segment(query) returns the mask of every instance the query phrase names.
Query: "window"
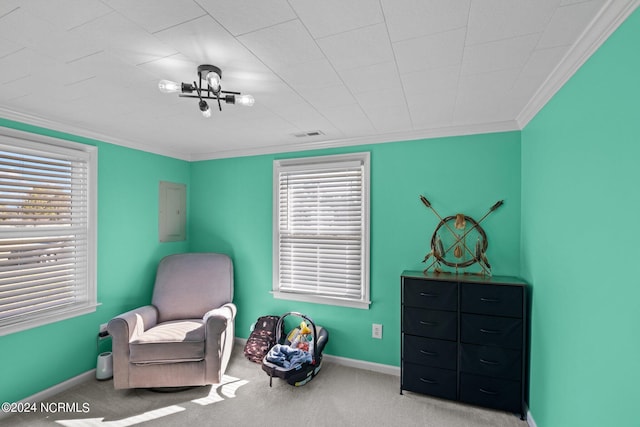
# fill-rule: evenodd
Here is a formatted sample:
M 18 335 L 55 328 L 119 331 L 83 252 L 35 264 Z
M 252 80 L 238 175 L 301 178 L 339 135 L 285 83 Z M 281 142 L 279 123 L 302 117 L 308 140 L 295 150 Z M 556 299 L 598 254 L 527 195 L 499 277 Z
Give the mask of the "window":
M 362 308 L 369 308 L 369 153 L 354 154 L 297 159 L 279 160 L 274 161 L 274 264 L 273 291 L 276 298 L 289 299 Z
M 96 160 L 97 148 L 30 134 L 3 130 L 0 136 L 0 336 L 94 311 L 96 306 L 95 252 Z

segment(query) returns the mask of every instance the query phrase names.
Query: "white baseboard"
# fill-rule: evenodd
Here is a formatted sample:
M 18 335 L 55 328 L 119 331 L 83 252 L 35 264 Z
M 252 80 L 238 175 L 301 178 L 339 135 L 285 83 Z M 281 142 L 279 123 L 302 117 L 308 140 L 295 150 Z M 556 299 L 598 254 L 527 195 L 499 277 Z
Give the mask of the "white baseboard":
M 96 373 L 96 369 L 92 369 L 53 386 L 28 397 L 15 403 L 35 403 L 44 401 L 49 398 L 91 379 L 95 379 Z M 0 411 L 0 419 L 4 418 L 12 414 L 10 413 Z
M 400 377 L 400 367 L 396 366 L 377 363 L 342 357 L 330 355 L 323 355 L 324 360 L 345 366 L 377 372 L 396 376 Z
M 530 411 L 528 409 L 527 414 L 527 418 L 526 420 L 529 427 L 537 427 L 537 426 L 533 417 Z
M 324 354 L 323 359 L 327 361 L 345 366 L 351 367 L 398 376 L 400 376 L 400 367 L 391 365 L 382 364 L 354 359 Z M 235 337 L 235 344 L 244 348 L 247 339 Z

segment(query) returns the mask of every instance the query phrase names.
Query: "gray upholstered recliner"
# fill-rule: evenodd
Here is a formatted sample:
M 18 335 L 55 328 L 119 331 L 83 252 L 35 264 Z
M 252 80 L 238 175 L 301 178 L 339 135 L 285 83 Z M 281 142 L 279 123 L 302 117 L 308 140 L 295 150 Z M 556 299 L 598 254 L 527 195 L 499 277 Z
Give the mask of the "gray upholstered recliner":
M 236 308 L 233 302 L 233 268 L 231 259 L 227 255 L 211 253 L 173 254 L 162 259 L 158 267 L 151 305 L 138 308 L 115 317 L 108 323 L 108 330 L 112 337 L 114 388 L 141 388 L 194 386 L 220 383 L 227 366 L 233 345 Z

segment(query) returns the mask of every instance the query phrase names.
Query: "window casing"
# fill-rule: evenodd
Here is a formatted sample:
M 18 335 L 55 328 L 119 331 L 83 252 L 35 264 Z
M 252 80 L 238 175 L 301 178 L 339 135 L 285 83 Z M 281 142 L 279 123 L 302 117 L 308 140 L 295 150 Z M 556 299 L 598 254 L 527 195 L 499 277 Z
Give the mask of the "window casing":
M 370 154 L 365 153 L 280 160 L 274 161 L 274 206 L 273 293 L 276 298 L 296 300 L 368 309 L 370 303 L 369 296 L 369 182 Z
M 5 129 L 0 132 L 0 336 L 95 311 L 97 303 L 96 290 L 96 233 L 97 151 L 95 147 Z

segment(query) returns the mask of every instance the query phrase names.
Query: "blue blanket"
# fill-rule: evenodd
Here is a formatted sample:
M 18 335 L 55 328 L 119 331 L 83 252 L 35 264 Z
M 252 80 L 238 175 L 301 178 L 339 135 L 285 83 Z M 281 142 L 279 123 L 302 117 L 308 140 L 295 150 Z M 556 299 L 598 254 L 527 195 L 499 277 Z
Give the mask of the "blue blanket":
M 275 344 L 269 351 L 265 360 L 288 369 L 296 368 L 304 363 L 312 363 L 312 357 L 310 353 L 299 349 L 295 349 L 287 345 Z

